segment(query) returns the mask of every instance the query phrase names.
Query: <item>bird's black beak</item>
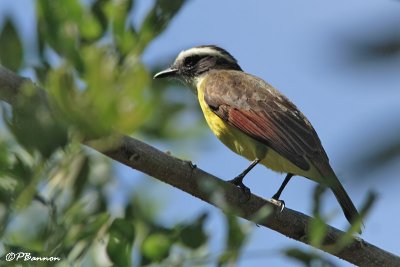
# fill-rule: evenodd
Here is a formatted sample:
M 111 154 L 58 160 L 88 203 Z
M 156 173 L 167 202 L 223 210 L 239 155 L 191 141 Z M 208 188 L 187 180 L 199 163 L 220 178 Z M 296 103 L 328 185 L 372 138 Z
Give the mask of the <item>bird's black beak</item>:
M 154 75 L 153 79 L 159 79 L 169 77 L 171 78 L 176 77 L 178 70 L 177 68 L 171 67 L 166 69 L 162 71 L 161 71 Z

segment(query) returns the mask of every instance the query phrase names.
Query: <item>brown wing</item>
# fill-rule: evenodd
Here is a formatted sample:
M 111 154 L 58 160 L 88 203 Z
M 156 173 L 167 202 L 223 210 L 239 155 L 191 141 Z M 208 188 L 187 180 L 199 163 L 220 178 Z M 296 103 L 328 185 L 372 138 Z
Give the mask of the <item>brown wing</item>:
M 309 122 L 293 103 L 271 86 L 259 78 L 237 71 L 219 71 L 210 73 L 204 85 L 204 95 L 205 101 L 214 112 L 222 119 L 258 141 L 269 146 L 284 157 L 303 170 L 308 170 L 310 166 L 306 159 L 315 160 L 323 165 L 328 164 L 328 158 L 315 131 Z

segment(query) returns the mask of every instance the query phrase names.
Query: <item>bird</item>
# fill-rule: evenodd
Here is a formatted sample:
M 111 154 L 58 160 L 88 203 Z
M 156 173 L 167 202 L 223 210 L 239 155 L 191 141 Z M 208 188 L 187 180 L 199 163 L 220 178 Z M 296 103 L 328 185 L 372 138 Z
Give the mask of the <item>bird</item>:
M 352 224 L 361 216 L 330 165 L 328 157 L 314 128 L 302 112 L 285 96 L 271 85 L 260 78 L 243 71 L 238 62 L 227 50 L 215 45 L 200 45 L 180 52 L 170 67 L 155 74 L 153 79 L 172 78 L 177 79 L 190 88 L 197 97 L 206 121 L 209 127 L 219 140 L 234 152 L 251 161 L 250 165 L 230 182 L 239 187 L 249 194 L 251 190 L 243 184 L 243 179 L 257 164 L 261 164 L 274 171 L 287 174 L 282 184 L 272 198 L 279 201 L 281 194 L 288 183 L 293 176 L 300 176 L 310 179 L 331 189 L 340 205 L 347 220 Z

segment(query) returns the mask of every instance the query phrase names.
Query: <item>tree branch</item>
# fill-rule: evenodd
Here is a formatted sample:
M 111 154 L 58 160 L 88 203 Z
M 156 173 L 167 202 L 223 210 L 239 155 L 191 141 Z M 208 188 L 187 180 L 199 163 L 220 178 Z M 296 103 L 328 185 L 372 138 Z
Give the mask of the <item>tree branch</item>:
M 120 136 L 112 141 L 112 146 L 106 145 L 104 140 L 88 142 L 84 144 L 125 165 L 149 175 L 175 187 L 225 211 L 233 206 L 238 216 L 248 220 L 255 220 L 262 208 L 266 207 L 273 210 L 268 216 L 261 219 L 257 223 L 298 241 L 311 245 L 308 231 L 309 223 L 312 218 L 297 211 L 286 208 L 279 213 L 280 206 L 272 200 L 266 200 L 252 194 L 248 201 L 243 201 L 243 195 L 240 189 L 194 166 L 189 162 L 181 160 L 128 136 Z M 327 225 L 327 235 L 320 249 L 344 260 L 359 266 L 400 266 L 400 257 L 379 248 L 357 237 L 351 237 L 352 242 L 339 251 L 331 248 L 342 238 L 345 233 L 333 227 Z M 30 80 L 23 78 L 0 66 L 0 99 L 5 101 L 12 105 L 19 90 L 24 83 L 32 83 Z M 213 191 L 219 191 L 224 197 L 224 201 L 216 201 L 213 194 L 207 189 L 207 185 L 212 185 Z

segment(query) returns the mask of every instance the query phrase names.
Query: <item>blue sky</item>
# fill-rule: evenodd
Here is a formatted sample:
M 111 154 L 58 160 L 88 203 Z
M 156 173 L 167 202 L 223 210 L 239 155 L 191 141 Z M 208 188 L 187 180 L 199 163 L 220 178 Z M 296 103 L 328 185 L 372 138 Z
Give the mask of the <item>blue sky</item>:
M 400 76 L 396 70 L 400 64 L 400 54 L 395 55 L 385 60 L 357 61 L 358 51 L 351 46 L 353 40 L 363 40 L 368 43 L 400 23 L 400 2 L 391 0 L 319 1 L 315 0 L 295 1 L 231 1 L 193 0 L 188 2 L 166 31 L 149 46 L 143 59 L 148 65 L 157 64 L 168 56 L 173 57 L 183 49 L 202 44 L 217 44 L 231 52 L 245 71 L 263 78 L 289 97 L 309 119 L 317 131 L 328 154 L 332 165 L 354 202 L 359 206 L 371 189 L 379 194 L 378 201 L 365 223 L 365 228 L 362 238 L 393 253 L 400 254 L 400 248 L 397 238 L 400 234 L 398 209 L 400 178 L 400 158 L 371 173 L 364 173 L 361 179 L 351 166 L 355 157 L 379 146 L 389 137 L 398 137 L 400 133 L 398 119 L 400 112 Z M 213 239 L 212 248 L 215 253 L 220 252 L 223 235 L 223 217 L 218 210 L 174 188 L 121 167 L 118 171 L 122 177 L 115 188 L 130 188 L 134 191 L 138 184 L 165 205 L 161 218 L 167 222 L 188 219 L 202 211 L 209 211 L 211 215 L 207 227 Z M 199 167 L 224 179 L 231 179 L 248 165 L 248 161 L 239 157 L 223 146 L 209 131 L 200 146 L 197 139 L 191 142 L 154 144 L 161 149 L 183 154 L 194 161 Z M 298 266 L 276 253 L 283 247 L 304 247 L 303 245 L 263 227 L 253 227 L 252 233 L 239 266 Z M 289 184 L 282 196 L 288 207 L 310 215 L 314 183 L 301 177 L 296 177 Z M 246 183 L 255 194 L 268 198 L 274 194 L 285 176 L 276 174 L 262 166 L 258 166 L 247 176 Z M 30 0 L 4 1 L 0 1 L 0 15 L 7 5 L 25 5 L 25 12 L 18 11 L 24 34 L 31 34 L 33 17 L 28 13 Z M 342 230 L 348 225 L 333 195 L 329 193 L 325 200 L 325 210 L 336 215 L 330 223 Z M 141 0 L 134 19 L 137 24 L 152 2 Z M 345 262 L 331 258 L 341 266 L 351 266 Z

